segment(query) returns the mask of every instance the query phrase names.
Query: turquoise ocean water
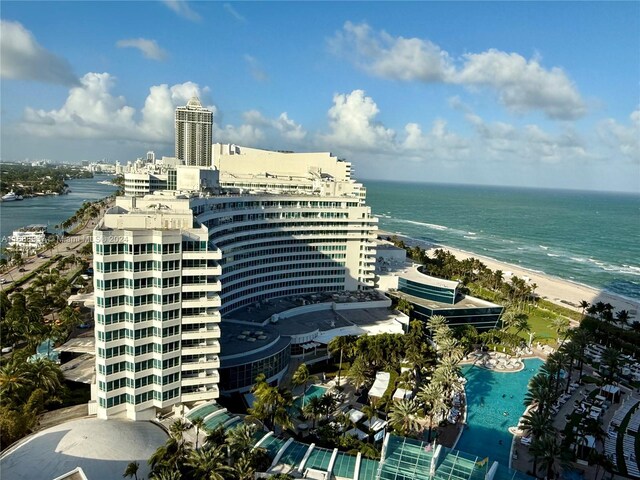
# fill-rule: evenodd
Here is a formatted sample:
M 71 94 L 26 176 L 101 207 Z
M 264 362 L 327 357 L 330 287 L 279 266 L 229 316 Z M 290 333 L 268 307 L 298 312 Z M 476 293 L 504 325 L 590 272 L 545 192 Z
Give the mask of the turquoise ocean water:
M 56 232 L 55 226 L 73 215 L 84 201 L 96 201 L 112 194 L 117 190 L 116 186 L 99 184 L 98 182 L 111 179 L 111 176 L 100 175 L 90 179 L 70 180 L 66 182 L 72 191 L 66 195 L 35 197 L 13 202 L 0 202 L 0 234 L 2 247 L 7 239 L 15 229 L 31 224 L 43 224 L 49 226 L 48 230 L 51 234 Z
M 634 299 L 640 301 L 640 195 L 614 193 L 496 187 L 366 181 L 368 203 L 379 220 L 380 229 L 401 234 L 424 241 L 446 245 L 539 272 L 544 273 Z

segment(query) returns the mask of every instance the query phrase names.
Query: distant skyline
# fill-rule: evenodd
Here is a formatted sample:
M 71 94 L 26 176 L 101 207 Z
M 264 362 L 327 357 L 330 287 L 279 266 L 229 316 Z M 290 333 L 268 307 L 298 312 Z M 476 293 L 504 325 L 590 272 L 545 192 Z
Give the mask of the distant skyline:
M 640 192 L 640 2 L 315 2 L 2 2 L 0 33 L 1 159 L 5 161 L 46 158 L 55 161 L 106 160 L 128 162 L 153 149 L 158 156 L 174 154 L 174 109 L 196 94 L 214 113 L 213 141 L 277 150 L 327 151 L 353 162 L 356 178 L 406 181 Z

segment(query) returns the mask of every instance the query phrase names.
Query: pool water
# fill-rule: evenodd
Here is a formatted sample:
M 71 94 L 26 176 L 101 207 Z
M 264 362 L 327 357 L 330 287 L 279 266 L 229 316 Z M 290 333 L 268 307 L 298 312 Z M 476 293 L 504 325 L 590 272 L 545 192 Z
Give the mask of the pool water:
M 494 461 L 498 461 L 501 465 L 508 466 L 511 443 L 513 436 L 507 429 L 512 426 L 516 426 L 525 408 L 523 403 L 529 381 L 538 371 L 544 362 L 539 359 L 524 359 L 525 369 L 516 373 L 495 372 L 483 368 L 470 365 L 462 367 L 462 372 L 467 380 L 466 386 L 467 406 L 467 425 L 455 449 L 477 455 L 482 458 L 489 457 L 489 464 Z
M 304 405 L 307 405 L 309 401 L 313 398 L 317 397 L 321 397 L 327 392 L 328 388 L 316 385 L 312 385 L 307 388 L 306 394 L 304 396 Z M 301 410 L 303 403 L 303 395 L 294 400 L 294 406 Z

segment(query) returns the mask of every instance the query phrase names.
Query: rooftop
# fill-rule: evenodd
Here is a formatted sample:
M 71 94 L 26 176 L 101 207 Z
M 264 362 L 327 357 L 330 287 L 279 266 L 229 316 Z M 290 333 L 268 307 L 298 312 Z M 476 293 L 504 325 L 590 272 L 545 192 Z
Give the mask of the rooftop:
M 411 295 L 398 291 L 394 291 L 392 294 L 406 299 L 412 303 L 427 307 L 433 310 L 440 309 L 456 309 L 479 308 L 501 308 L 501 306 L 475 297 L 463 295 L 458 295 L 458 301 L 454 304 L 452 304 L 425 299 Z
M 147 461 L 157 448 L 166 441 L 167 435 L 159 426 L 149 422 L 136 422 L 121 420 L 99 420 L 95 418 L 85 418 L 64 423 L 29 436 L 15 446 L 4 452 L 0 460 L 0 468 L 3 478 L 15 480 L 50 480 L 68 473 L 80 466 L 89 480 L 111 480 L 122 477 L 122 473 L 130 462 L 137 461 L 141 467 L 138 473 L 139 478 L 148 477 L 149 471 Z
M 431 276 L 420 271 L 417 266 L 413 265 L 402 270 L 402 272 L 396 272 L 398 276 L 408 280 L 418 282 L 427 285 L 440 287 L 454 290 L 459 286 L 460 282 L 456 281 L 447 280 L 440 278 Z

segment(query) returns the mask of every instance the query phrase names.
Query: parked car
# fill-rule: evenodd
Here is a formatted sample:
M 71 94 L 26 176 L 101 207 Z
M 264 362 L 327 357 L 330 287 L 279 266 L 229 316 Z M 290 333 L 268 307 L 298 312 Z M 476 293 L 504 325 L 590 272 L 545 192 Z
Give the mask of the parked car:
M 26 269 L 24 268 L 19 268 L 19 270 L 17 271 L 22 272 L 26 272 Z
M 4 347 L 1 349 L 1 353 L 9 353 L 13 351 L 13 347 L 11 346 L 6 346 L 8 347 Z

